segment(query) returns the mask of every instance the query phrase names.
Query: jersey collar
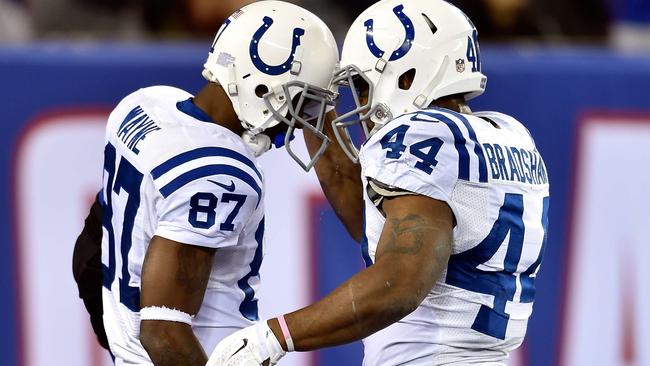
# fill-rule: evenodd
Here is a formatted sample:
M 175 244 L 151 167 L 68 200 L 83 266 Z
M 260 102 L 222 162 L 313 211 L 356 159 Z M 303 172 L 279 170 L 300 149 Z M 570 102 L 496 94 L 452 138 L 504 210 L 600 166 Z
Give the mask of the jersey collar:
M 214 123 L 210 116 L 197 106 L 193 102 L 193 98 L 186 99 L 188 100 L 181 101 L 176 104 L 178 110 L 196 119 L 201 121 L 210 123 Z

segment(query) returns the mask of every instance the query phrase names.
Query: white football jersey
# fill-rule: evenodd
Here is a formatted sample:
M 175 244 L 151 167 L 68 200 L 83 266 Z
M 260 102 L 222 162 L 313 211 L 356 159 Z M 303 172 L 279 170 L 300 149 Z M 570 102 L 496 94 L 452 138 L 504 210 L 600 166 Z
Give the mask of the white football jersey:
M 218 248 L 202 306 L 192 322 L 193 329 L 208 355 L 222 338 L 238 329 L 251 325 L 258 318 L 256 293 L 259 285 L 259 272 L 263 255 L 264 217 L 264 195 L 263 176 L 252 152 L 238 135 L 210 121 L 209 117 L 192 103 L 190 94 L 172 87 L 157 86 L 139 90 L 123 99 L 111 113 L 107 124 L 102 196 L 104 209 L 102 250 L 104 323 L 116 364 L 151 365 L 150 359 L 139 341 L 141 272 L 144 258 L 151 239 L 155 235 L 189 245 Z
M 360 153 L 364 183 L 371 179 L 390 186 L 446 202 L 455 215 L 456 225 L 453 231 L 453 249 L 447 268 L 417 310 L 399 322 L 365 339 L 364 365 L 431 365 L 466 364 L 501 365 L 510 351 L 518 347 L 524 338 L 535 295 L 535 278 L 543 257 L 548 219 L 549 183 L 545 165 L 528 130 L 512 117 L 497 112 L 481 112 L 468 115 L 437 108 L 432 108 L 399 117 L 385 125 L 367 141 Z M 367 264 L 373 263 L 385 218 L 365 193 L 365 237 L 363 245 Z

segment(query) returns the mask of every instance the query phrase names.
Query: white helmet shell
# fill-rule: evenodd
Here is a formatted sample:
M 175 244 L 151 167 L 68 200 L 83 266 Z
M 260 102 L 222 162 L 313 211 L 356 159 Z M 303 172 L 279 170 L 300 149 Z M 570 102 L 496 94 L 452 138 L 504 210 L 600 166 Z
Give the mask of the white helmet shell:
M 262 94 L 272 93 L 274 98 L 267 98 L 273 110 L 284 116 L 288 112 L 291 99 L 300 92 L 297 87 L 293 89 L 288 99 L 282 89 L 288 82 L 297 81 L 322 89 L 330 90 L 332 74 L 338 64 L 338 49 L 332 33 L 322 20 L 310 12 L 298 6 L 280 1 L 259 1 L 244 7 L 228 18 L 219 30 L 212 45 L 208 59 L 204 66 L 203 76 L 209 81 L 221 84 L 232 102 L 234 109 L 245 128 L 256 134 L 281 122 L 267 104 Z
M 365 74 L 374 87 L 372 107 L 382 105 L 385 110 L 379 116 L 396 116 L 429 106 L 431 102 L 442 97 L 457 94 L 465 94 L 466 101 L 484 93 L 487 79 L 481 72 L 481 61 L 476 28 L 469 18 L 459 9 L 443 0 L 384 0 L 375 4 L 362 13 L 355 21 L 347 34 L 342 53 L 341 66 L 354 65 Z M 411 70 L 416 72 L 411 86 L 407 91 L 399 88 L 399 78 Z M 381 118 L 372 117 L 373 121 L 381 123 Z
M 242 8 L 229 17 L 217 32 L 202 74 L 208 81 L 220 84 L 230 98 L 234 110 L 246 131 L 243 138 L 258 156 L 270 148 L 270 139 L 275 139 L 277 146 L 284 145 L 292 158 L 305 170 L 309 170 L 324 151 L 330 140 L 322 133 L 326 110 L 333 108 L 337 88 L 331 82 L 333 74 L 338 66 L 339 54 L 335 39 L 326 24 L 314 14 L 298 6 L 280 1 L 258 1 Z M 302 161 L 291 149 L 290 142 L 297 124 L 309 130 L 322 141 L 321 148 L 308 162 Z M 263 136 L 263 131 L 281 122 L 288 124 L 288 132 L 277 141 L 278 136 Z

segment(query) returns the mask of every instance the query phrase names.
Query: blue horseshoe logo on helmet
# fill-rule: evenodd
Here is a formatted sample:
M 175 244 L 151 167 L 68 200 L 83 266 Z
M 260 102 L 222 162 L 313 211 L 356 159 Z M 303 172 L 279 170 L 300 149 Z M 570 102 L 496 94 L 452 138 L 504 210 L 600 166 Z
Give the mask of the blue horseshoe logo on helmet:
M 295 28 L 293 32 L 291 53 L 288 59 L 280 65 L 274 66 L 266 64 L 261 58 L 259 54 L 259 43 L 261 39 L 268 30 L 274 21 L 270 17 L 266 16 L 263 19 L 263 25 L 256 31 L 250 44 L 250 55 L 253 63 L 259 71 L 274 76 L 280 75 L 290 70 L 292 64 L 294 60 L 296 50 L 301 43 L 301 37 L 305 34 L 305 30 L 301 28 Z
M 392 54 L 389 61 L 393 61 L 398 60 L 406 55 L 409 51 L 415 38 L 415 31 L 412 20 L 403 12 L 404 7 L 403 5 L 399 5 L 393 9 L 393 11 L 403 25 L 406 33 L 405 39 L 402 45 L 396 50 Z M 382 58 L 384 56 L 385 52 L 378 47 L 374 41 L 374 36 L 373 32 L 374 20 L 370 19 L 363 24 L 366 28 L 366 42 L 372 54 L 378 58 Z

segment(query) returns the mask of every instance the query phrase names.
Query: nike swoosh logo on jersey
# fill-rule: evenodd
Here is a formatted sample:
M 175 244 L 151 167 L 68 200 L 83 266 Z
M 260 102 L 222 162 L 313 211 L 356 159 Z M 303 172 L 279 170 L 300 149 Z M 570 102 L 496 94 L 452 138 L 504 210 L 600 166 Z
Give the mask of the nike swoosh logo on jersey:
M 248 339 L 246 338 L 243 339 L 243 344 L 237 351 L 233 353 L 230 357 L 231 358 L 241 351 L 246 347 L 248 343 Z
M 233 181 L 231 179 L 230 184 L 231 185 L 226 185 L 222 183 L 217 182 L 212 180 L 207 180 L 210 182 L 216 185 L 221 187 L 227 191 L 230 192 L 234 192 L 235 190 L 235 185 Z

